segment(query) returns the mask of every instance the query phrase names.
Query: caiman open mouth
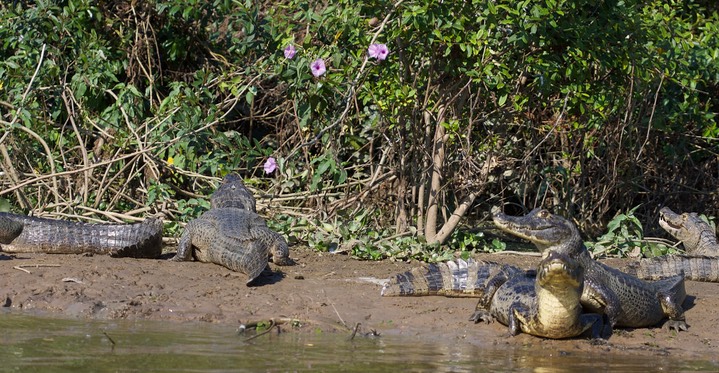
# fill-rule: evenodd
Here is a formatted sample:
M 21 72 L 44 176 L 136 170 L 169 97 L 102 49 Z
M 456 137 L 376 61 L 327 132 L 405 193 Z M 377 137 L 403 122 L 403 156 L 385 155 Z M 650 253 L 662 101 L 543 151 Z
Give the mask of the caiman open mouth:
M 686 213 L 680 215 L 675 213 L 668 208 L 664 208 L 660 209 L 659 218 L 660 223 L 663 223 L 670 227 L 670 228 L 678 230 L 683 228 L 683 224 L 687 219 Z
M 683 221 L 679 223 L 674 223 L 676 222 L 667 219 L 665 215 L 660 215 L 660 223 L 664 223 L 665 224 L 669 227 L 676 230 L 682 229 L 683 227 L 682 223 Z

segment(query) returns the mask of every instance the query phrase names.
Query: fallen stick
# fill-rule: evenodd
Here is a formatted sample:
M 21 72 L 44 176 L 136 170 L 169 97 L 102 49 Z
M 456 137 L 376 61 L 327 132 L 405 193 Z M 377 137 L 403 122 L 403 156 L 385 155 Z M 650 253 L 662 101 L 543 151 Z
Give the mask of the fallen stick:
M 32 273 L 28 270 L 24 268 L 27 267 L 35 268 L 46 267 L 59 267 L 62 265 L 56 264 L 28 264 L 24 265 L 18 265 L 13 267 L 13 269 L 20 270 L 25 272 L 29 274 L 31 274 Z

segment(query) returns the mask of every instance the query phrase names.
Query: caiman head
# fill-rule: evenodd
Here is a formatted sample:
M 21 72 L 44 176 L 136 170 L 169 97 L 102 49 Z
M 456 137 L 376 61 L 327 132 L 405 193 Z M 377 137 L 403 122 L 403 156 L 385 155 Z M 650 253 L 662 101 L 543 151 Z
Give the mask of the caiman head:
M 225 176 L 216 191 L 212 194 L 211 201 L 211 208 L 237 208 L 254 212 L 256 212 L 256 202 L 250 191 L 246 187 L 243 182 L 241 177 L 235 173 L 230 173 Z
M 583 270 L 578 261 L 568 256 L 549 249 L 546 254 L 545 258 L 540 262 L 537 273 L 537 277 L 538 285 L 542 287 L 566 288 L 575 289 L 580 289 L 583 285 Z
M 548 250 L 552 250 L 566 254 L 571 255 L 579 253 L 584 248 L 580 233 L 574 224 L 570 221 L 560 216 L 555 215 L 544 209 L 537 208 L 533 210 L 528 214 L 524 216 L 509 216 L 497 210 L 493 210 L 493 220 L 495 225 L 502 230 L 518 237 L 531 241 L 536 247 L 547 255 Z
M 677 214 L 667 207 L 662 207 L 659 212 L 660 216 L 659 221 L 660 226 L 675 238 L 683 243 L 686 250 L 691 251 L 695 249 L 701 244 L 703 244 L 702 240 L 709 242 L 716 240 L 714 231 L 711 226 L 699 217 L 697 213 L 687 213 Z
M 559 338 L 571 335 L 562 334 L 569 329 L 578 327 L 577 322 L 581 323 L 580 313 L 582 313 L 581 298 L 584 288 L 584 271 L 579 262 L 569 256 L 549 249 L 545 254 L 545 257 L 538 266 L 535 285 L 537 308 L 537 318 L 551 334 Z M 599 334 L 599 329 L 595 332 Z

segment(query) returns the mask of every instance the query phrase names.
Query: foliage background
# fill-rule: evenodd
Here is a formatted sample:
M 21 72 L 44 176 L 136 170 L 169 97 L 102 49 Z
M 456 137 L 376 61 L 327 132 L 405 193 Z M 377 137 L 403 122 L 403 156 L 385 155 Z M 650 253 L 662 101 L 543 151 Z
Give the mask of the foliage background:
M 209 206 L 206 199 L 218 177 L 235 170 L 244 176 L 276 230 L 321 250 L 347 250 L 362 258 L 417 256 L 438 261 L 456 250 L 503 250 L 503 244 L 475 229 L 496 205 L 515 215 L 541 205 L 575 220 L 590 238 L 600 234 L 611 219 L 629 211 L 649 227 L 656 227 L 657 211 L 663 204 L 679 211 L 699 211 L 711 216 L 719 215 L 719 143 L 716 117 L 719 88 L 719 17 L 715 3 L 707 1 L 507 1 L 336 1 L 331 4 L 301 1 L 69 1 L 3 2 L 0 6 L 0 78 L 2 195 L 13 211 L 81 220 L 132 220 L 163 213 L 170 236 Z M 385 61 L 366 58 L 370 43 L 386 43 L 391 53 Z M 325 60 L 329 71 L 318 78 L 310 75 L 309 64 L 319 57 Z M 261 167 L 269 156 L 278 159 L 279 169 L 268 176 Z M 290 60 L 281 53 L 291 43 L 298 53 Z M 462 229 L 454 229 L 453 216 L 462 217 Z

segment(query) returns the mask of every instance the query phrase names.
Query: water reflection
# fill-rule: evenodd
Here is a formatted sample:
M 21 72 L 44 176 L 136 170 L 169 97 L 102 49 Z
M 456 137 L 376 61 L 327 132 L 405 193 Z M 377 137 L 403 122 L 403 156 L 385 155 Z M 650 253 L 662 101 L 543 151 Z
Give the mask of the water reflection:
M 710 362 L 681 361 L 672 359 L 603 354 L 599 348 L 596 353 L 549 353 L 528 347 L 477 346 L 459 341 L 449 344 L 430 343 L 407 337 L 385 336 L 378 338 L 356 338 L 351 341 L 344 335 L 328 333 L 298 333 L 270 334 L 248 341 L 227 326 L 202 323 L 172 323 L 118 320 L 102 321 L 69 320 L 28 316 L 24 314 L 0 312 L 0 359 L 3 370 L 84 371 L 193 371 L 245 371 L 249 372 L 262 371 L 274 372 L 295 371 L 391 372 L 399 371 L 464 372 L 500 371 L 509 372 L 642 371 L 653 370 L 675 371 L 684 370 L 717 370 L 719 366 Z

